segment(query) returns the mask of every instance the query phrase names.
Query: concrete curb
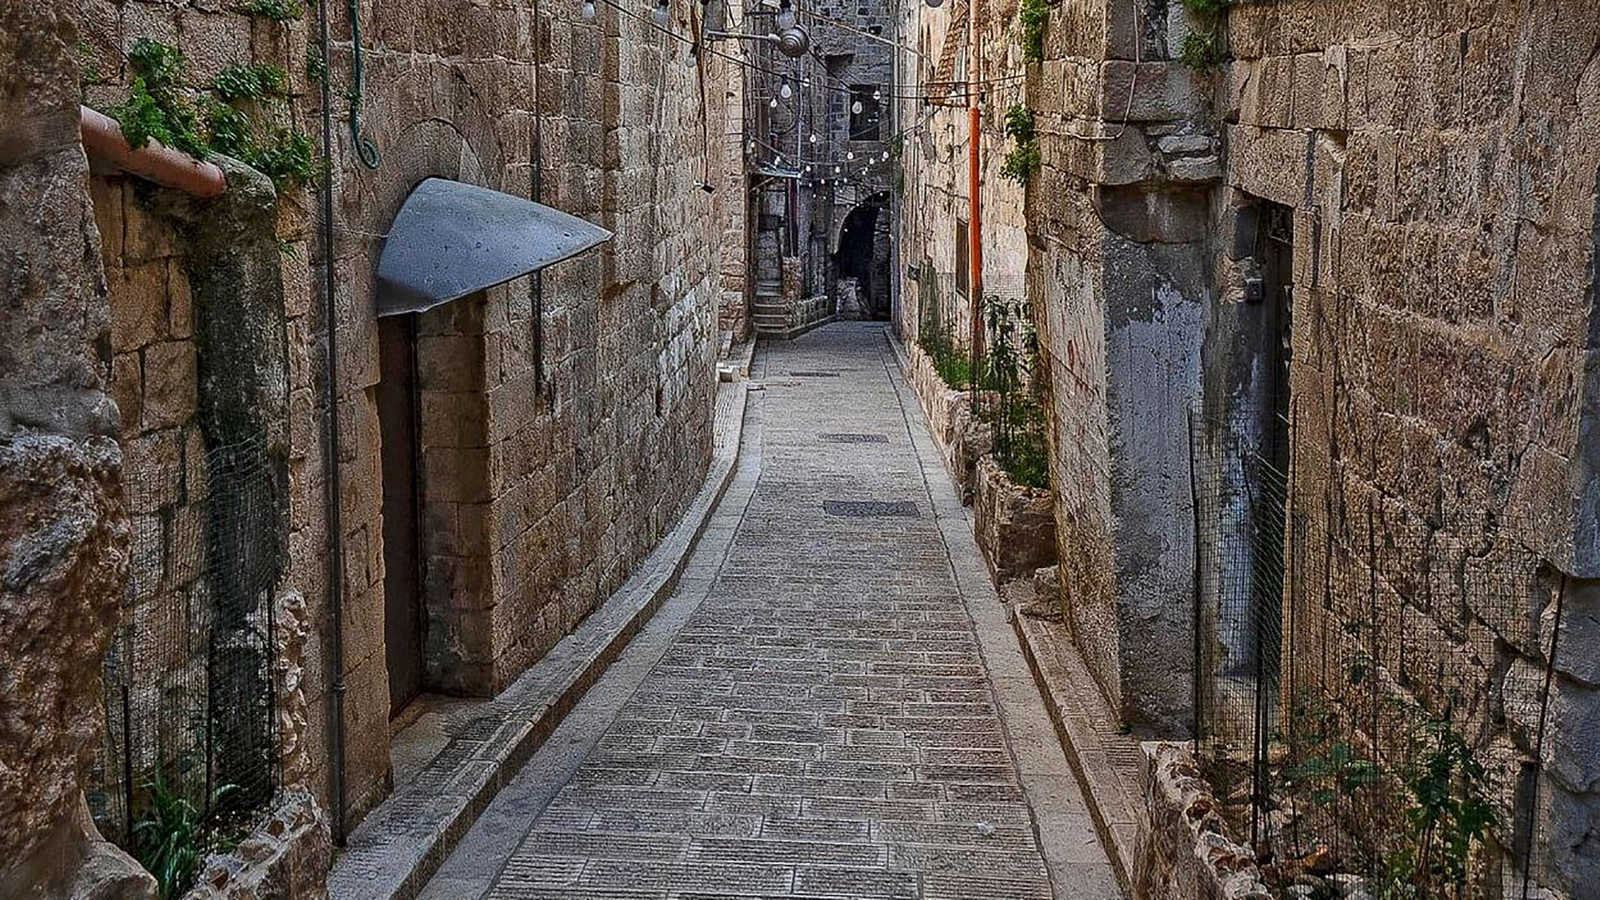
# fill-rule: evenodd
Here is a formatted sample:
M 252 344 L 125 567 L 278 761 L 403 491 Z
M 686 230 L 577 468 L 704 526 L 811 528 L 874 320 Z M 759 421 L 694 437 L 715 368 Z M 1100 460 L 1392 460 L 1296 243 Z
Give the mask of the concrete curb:
M 1062 633 L 1054 635 L 1051 624 L 1022 615 L 1012 608 L 1008 616 L 1036 687 L 1041 696 L 1071 770 L 1082 791 L 1097 832 L 1123 891 L 1131 891 L 1131 872 L 1137 836 L 1137 819 L 1126 779 L 1119 777 L 1126 763 L 1132 762 L 1131 774 L 1137 776 L 1141 756 L 1138 742 L 1132 737 L 1110 734 L 1117 741 L 1105 741 L 1099 731 L 1114 732 L 1115 725 L 1081 659 L 1070 674 L 1058 658 L 1062 653 L 1078 653 L 1064 627 L 1054 626 Z M 910 357 L 899 338 L 886 330 L 887 339 L 910 385 Z M 1084 698 L 1068 686 L 1087 684 L 1095 696 Z M 941 446 L 939 456 L 949 470 L 948 455 Z M 1100 722 L 1101 728 L 1090 726 L 1090 719 Z M 920 407 L 924 398 L 915 397 Z
M 492 799 L 517 773 L 570 710 L 675 589 L 688 560 L 736 471 L 749 384 L 737 381 L 718 392 L 713 457 L 704 483 L 672 530 L 617 592 L 484 708 L 467 733 L 456 736 L 409 784 L 400 786 L 361 823 L 337 857 L 328 879 L 329 897 L 408 899 L 419 893 Z

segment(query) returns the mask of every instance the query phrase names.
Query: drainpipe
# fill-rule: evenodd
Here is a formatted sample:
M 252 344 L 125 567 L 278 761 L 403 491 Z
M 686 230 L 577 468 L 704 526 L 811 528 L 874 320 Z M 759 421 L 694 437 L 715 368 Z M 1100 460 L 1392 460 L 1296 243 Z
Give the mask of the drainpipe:
M 216 198 L 225 192 L 226 184 L 222 170 L 215 165 L 195 159 L 188 154 L 152 140 L 137 149 L 128 144 L 118 123 L 109 117 L 86 106 L 80 106 L 80 132 L 85 151 L 90 158 L 157 184 L 205 199 Z
M 323 155 L 320 191 L 324 274 L 326 345 L 326 417 L 324 442 L 327 594 L 331 633 L 329 744 L 331 776 L 330 792 L 335 846 L 345 846 L 346 838 L 344 697 L 346 689 L 344 676 L 342 527 L 340 504 L 340 454 L 339 450 L 337 324 L 335 297 L 332 136 L 328 2 L 319 2 L 319 45 L 324 64 L 320 87 Z
M 973 410 L 976 414 L 978 385 L 981 378 L 982 348 L 984 333 L 982 314 L 983 281 L 982 266 L 980 179 L 980 118 L 979 101 L 981 58 L 981 41 L 978 12 L 979 0 L 969 0 L 968 98 L 969 140 L 968 156 L 969 176 L 969 288 L 971 312 L 971 341 L 972 363 L 970 380 Z

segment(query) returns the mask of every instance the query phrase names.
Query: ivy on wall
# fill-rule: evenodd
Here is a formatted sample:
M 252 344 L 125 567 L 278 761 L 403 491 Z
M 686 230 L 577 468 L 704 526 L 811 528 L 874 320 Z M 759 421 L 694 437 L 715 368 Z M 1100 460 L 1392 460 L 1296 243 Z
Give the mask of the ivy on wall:
M 125 139 L 136 149 L 152 139 L 201 159 L 213 152 L 233 157 L 269 176 L 279 190 L 306 183 L 313 177 L 313 146 L 309 137 L 279 123 L 293 120 L 288 105 L 288 77 L 282 68 L 270 65 L 235 65 L 219 73 L 206 91 L 194 92 L 185 86 L 185 60 L 177 48 L 145 36 L 133 44 L 126 55 L 133 75 L 127 100 L 107 112 L 120 123 Z

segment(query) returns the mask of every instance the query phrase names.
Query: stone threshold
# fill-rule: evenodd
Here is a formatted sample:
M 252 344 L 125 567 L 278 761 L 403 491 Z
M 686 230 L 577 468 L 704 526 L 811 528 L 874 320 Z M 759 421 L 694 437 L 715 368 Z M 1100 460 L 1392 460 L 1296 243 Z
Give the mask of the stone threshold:
M 1020 646 L 1074 776 L 1080 785 L 1097 831 L 1122 889 L 1130 892 L 1141 804 L 1140 786 L 1144 757 L 1138 739 L 1120 732 L 1120 723 L 1104 700 L 1066 625 L 1026 615 L 1014 605 L 1007 610 Z M 889 330 L 886 337 L 909 381 L 911 359 L 903 342 Z M 941 444 L 941 457 L 949 470 L 949 454 Z
M 436 709 L 422 711 L 395 739 L 412 747 L 443 745 L 425 761 L 397 767 L 395 792 L 366 816 L 337 853 L 326 885 L 333 900 L 410 900 L 420 892 L 499 790 L 508 784 L 569 711 L 674 590 L 686 564 L 735 473 L 749 386 L 747 382 L 719 384 L 713 433 L 713 455 L 705 481 L 674 528 L 621 588 L 495 698 L 481 701 L 436 699 Z M 435 734 L 406 735 L 415 730 L 432 730 Z

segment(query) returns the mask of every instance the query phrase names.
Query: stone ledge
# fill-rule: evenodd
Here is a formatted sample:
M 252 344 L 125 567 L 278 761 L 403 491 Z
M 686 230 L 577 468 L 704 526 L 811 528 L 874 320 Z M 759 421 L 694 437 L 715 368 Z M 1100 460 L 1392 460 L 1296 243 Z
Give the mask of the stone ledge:
M 1107 854 L 1124 889 L 1130 889 L 1140 816 L 1139 789 L 1144 756 L 1136 739 L 1118 732 L 1118 722 L 1100 695 L 1064 624 L 1033 617 L 1014 607 L 1011 619 L 1021 647 L 1074 775 L 1078 781 Z
M 1141 745 L 1141 790 L 1144 808 L 1140 824 L 1133 891 L 1135 897 L 1163 900 L 1269 900 L 1274 896 L 1260 879 L 1260 873 L 1250 851 L 1230 838 L 1209 785 L 1200 775 L 1198 766 L 1186 743 L 1148 742 Z
M 724 386 L 718 391 L 713 456 L 706 480 L 676 526 L 622 587 L 495 699 L 471 706 L 471 712 L 443 724 L 448 737 L 444 747 L 362 821 L 336 858 L 328 879 L 329 894 L 342 900 L 415 897 L 500 789 L 510 782 L 571 708 L 675 589 L 680 575 L 735 472 L 749 384 L 742 382 Z

